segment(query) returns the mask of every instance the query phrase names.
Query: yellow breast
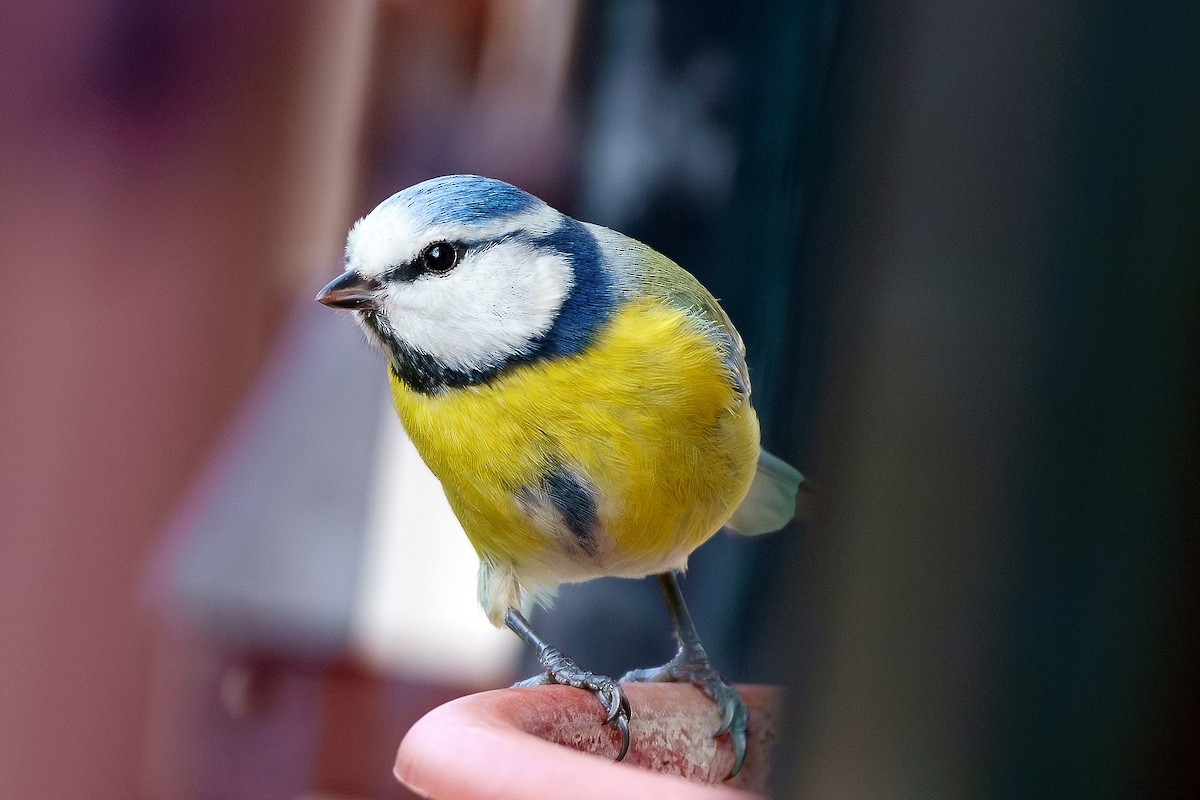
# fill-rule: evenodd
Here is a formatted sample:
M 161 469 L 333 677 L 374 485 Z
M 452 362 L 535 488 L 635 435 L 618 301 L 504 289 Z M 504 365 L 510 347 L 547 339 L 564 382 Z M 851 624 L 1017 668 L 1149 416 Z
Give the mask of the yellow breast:
M 489 383 L 427 395 L 413 392 L 392 374 L 393 398 L 402 422 L 424 460 L 441 481 L 451 505 L 480 556 L 511 566 L 517 575 L 552 583 L 609 575 L 639 576 L 681 566 L 687 555 L 725 522 L 744 496 L 753 476 L 759 449 L 758 421 L 747 399 L 735 388 L 715 340 L 699 321 L 658 300 L 646 299 L 626 305 L 609 321 L 583 355 L 543 360 L 511 368 Z M 568 552 L 518 501 L 522 489 L 537 481 L 549 463 L 564 465 L 586 477 L 594 489 L 602 541 L 593 553 Z

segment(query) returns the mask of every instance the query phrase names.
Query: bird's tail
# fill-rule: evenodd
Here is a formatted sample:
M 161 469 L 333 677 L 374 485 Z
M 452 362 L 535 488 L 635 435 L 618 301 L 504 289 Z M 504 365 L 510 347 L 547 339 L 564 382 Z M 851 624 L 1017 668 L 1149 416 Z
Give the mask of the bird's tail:
M 745 498 L 725 525 L 743 535 L 755 535 L 778 530 L 793 519 L 802 519 L 809 515 L 813 492 L 812 488 L 801 473 L 790 465 L 765 450 L 761 450 L 752 484 Z

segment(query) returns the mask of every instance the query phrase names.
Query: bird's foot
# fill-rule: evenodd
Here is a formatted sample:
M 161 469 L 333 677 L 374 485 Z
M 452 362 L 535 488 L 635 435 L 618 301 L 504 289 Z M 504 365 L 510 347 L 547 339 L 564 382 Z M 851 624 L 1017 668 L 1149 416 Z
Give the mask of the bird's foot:
M 722 713 L 721 723 L 713 733 L 714 739 L 728 732 L 734 754 L 734 761 L 728 778 L 736 775 L 742 767 L 746 751 L 748 719 L 748 708 L 735 687 L 725 681 L 711 665 L 703 648 L 697 643 L 692 646 L 681 646 L 675 657 L 661 667 L 632 670 L 621 678 L 622 682 L 689 682 L 701 689 L 717 706 Z
M 538 657 L 546 671 L 513 685 L 517 687 L 557 684 L 567 685 L 587 690 L 594 694 L 606 711 L 606 724 L 612 724 L 621 733 L 621 743 L 617 761 L 623 760 L 628 752 L 630 741 L 629 724 L 631 713 L 629 702 L 618 682 L 609 677 L 595 674 L 582 668 L 569 657 L 554 648 L 546 648 Z

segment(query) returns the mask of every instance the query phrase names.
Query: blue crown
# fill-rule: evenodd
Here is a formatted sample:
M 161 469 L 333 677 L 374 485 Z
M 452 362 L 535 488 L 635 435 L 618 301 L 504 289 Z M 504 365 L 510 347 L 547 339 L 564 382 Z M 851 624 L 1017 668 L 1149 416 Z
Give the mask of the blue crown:
M 508 183 L 495 179 L 472 175 L 451 175 L 431 179 L 407 188 L 387 199 L 382 205 L 401 204 L 424 224 L 429 225 L 457 222 L 470 224 L 504 218 L 544 205 L 541 200 Z

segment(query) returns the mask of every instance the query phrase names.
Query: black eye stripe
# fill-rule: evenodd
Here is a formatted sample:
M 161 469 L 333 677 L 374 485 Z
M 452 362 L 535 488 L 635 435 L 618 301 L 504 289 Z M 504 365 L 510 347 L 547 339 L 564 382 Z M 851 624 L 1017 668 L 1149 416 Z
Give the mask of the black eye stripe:
M 393 267 L 382 274 L 381 279 L 386 282 L 410 282 L 414 280 L 422 273 L 415 260 Z
M 410 282 L 424 275 L 444 275 L 459 265 L 468 251 L 478 254 L 492 247 L 510 242 L 516 242 L 534 245 L 542 243 L 543 239 L 533 236 L 525 229 L 517 229 L 503 234 L 495 238 L 471 240 L 439 240 L 428 245 L 411 261 L 393 266 L 379 276 L 382 281 L 403 282 Z M 438 248 L 449 249 L 432 258 L 435 254 L 430 252 Z
M 385 281 L 410 282 L 426 274 L 442 275 L 447 273 L 460 263 L 463 254 L 467 248 L 466 244 L 438 241 L 428 245 L 411 261 L 393 267 L 379 276 Z

